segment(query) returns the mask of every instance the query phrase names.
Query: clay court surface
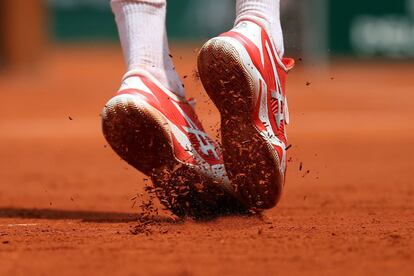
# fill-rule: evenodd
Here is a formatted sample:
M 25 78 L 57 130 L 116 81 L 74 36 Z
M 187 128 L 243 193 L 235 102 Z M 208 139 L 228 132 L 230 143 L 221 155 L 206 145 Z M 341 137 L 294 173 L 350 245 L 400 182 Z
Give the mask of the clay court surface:
M 337 61 L 324 71 L 312 66 L 305 68 L 300 62 L 288 81 L 288 91 L 292 123 L 289 129 L 290 155 L 286 190 L 280 204 L 262 216 L 232 216 L 199 222 L 191 220 L 175 221 L 164 210 L 149 226 L 149 231 L 135 235 L 130 232 L 138 223 L 139 203 L 130 199 L 142 191 L 146 183 L 144 176 L 119 159 L 107 145 L 100 131 L 100 109 L 117 88 L 124 69 L 120 49 L 88 47 L 52 49 L 39 67 L 23 72 L 0 72 L 0 275 L 136 274 L 141 275 L 326 275 L 410 275 L 414 269 L 414 65 L 407 63 L 361 62 Z M 193 77 L 196 55 L 192 48 L 185 48 L 175 45 L 173 55 L 181 76 L 188 75 L 185 79 L 188 95 L 198 99 L 197 110 L 209 133 L 215 133 L 220 116 L 203 93 L 202 85 Z

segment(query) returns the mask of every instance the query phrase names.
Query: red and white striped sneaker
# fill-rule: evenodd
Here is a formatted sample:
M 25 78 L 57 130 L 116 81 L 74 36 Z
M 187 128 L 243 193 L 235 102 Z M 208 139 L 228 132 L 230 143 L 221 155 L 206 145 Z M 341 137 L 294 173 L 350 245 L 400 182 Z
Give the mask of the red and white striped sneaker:
M 123 159 L 135 168 L 152 178 L 156 193 L 164 205 L 178 215 L 201 216 L 210 215 L 235 205 L 234 192 L 225 171 L 220 148 L 205 132 L 193 109 L 192 105 L 186 100 L 177 96 L 166 88 L 147 72 L 143 71 L 135 71 L 127 74 L 117 95 L 108 101 L 102 112 L 102 124 L 104 136 L 115 152 Z
M 281 59 L 278 55 L 271 37 L 264 27 L 258 22 L 247 20 L 240 22 L 230 31 L 208 41 L 201 49 L 198 58 L 198 68 L 201 80 L 206 91 L 221 113 L 221 126 L 224 162 L 230 179 L 234 187 L 248 207 L 253 208 L 266 209 L 275 206 L 279 199 L 284 185 L 286 169 L 286 153 L 287 139 L 285 127 L 289 120 L 285 88 L 286 73 L 294 66 L 294 59 Z

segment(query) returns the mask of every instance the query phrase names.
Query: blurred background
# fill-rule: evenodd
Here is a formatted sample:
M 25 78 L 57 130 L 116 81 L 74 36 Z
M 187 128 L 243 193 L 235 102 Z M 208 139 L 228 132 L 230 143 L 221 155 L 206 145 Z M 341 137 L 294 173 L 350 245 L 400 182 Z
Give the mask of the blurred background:
M 118 89 L 125 67 L 113 17 L 108 0 L 0 0 L 0 275 L 29 275 L 41 267 L 50 274 L 87 275 L 117 273 L 153 275 L 192 275 L 192 270 L 211 275 L 228 275 L 234 269 L 241 275 L 265 274 L 276 269 L 295 275 L 327 273 L 333 275 L 412 275 L 414 250 L 414 0 L 281 0 L 286 55 L 296 58 L 296 67 L 289 74 L 287 85 L 291 123 L 288 129 L 289 142 L 287 180 L 283 197 L 277 207 L 264 213 L 273 223 L 270 227 L 250 218 L 224 218 L 205 224 L 186 223 L 174 225 L 159 220 L 169 233 L 132 239 L 128 229 L 135 226 L 140 203 L 135 201 L 137 194 L 142 194 L 149 179 L 126 164 L 108 146 L 101 132 L 100 112 L 104 104 Z M 173 61 L 185 85 L 187 96 L 197 98 L 196 110 L 207 131 L 216 138 L 220 121 L 219 114 L 206 95 L 197 76 L 196 61 L 198 50 L 207 39 L 229 29 L 233 25 L 235 0 L 168 0 L 167 24 Z
M 333 56 L 366 58 L 381 57 L 396 59 L 414 57 L 414 0 L 377 1 L 373 0 L 358 1 L 300 0 L 282 1 L 282 16 L 288 55 L 303 57 L 305 61 L 315 61 L 326 62 Z M 60 45 L 84 43 L 116 44 L 118 38 L 112 14 L 108 2 L 104 0 L 43 0 L 15 1 L 1 0 L 0 43 L 0 63 L 2 67 L 14 65 L 35 59 L 51 45 Z M 167 23 L 170 40 L 177 42 L 197 42 L 218 34 L 231 27 L 234 19 L 234 0 L 179 0 L 169 1 Z
M 132 181 L 140 174 L 128 168 L 106 145 L 101 133 L 99 116 L 102 106 L 116 92 L 125 69 L 113 15 L 108 0 L 0 0 L 0 157 L 0 179 L 4 185 L 0 195 L 0 202 L 6 206 L 49 207 L 52 203 L 61 208 L 86 208 L 119 210 L 129 205 L 128 198 L 142 187 L 143 183 Z M 288 90 L 292 124 L 289 129 L 292 161 L 289 179 L 293 183 L 287 191 L 292 193 L 305 191 L 309 182 L 320 185 L 354 185 L 362 182 L 365 189 L 393 175 L 393 180 L 408 184 L 407 173 L 412 166 L 414 131 L 412 121 L 414 117 L 414 0 L 357 0 L 339 1 L 317 0 L 282 0 L 282 20 L 287 55 L 295 58 L 298 64 L 289 76 Z M 173 60 L 184 82 L 188 96 L 199 98 L 197 110 L 208 131 L 214 134 L 219 124 L 219 114 L 206 96 L 195 72 L 197 51 L 207 39 L 231 28 L 234 19 L 235 0 L 175 0 L 168 1 L 167 24 Z M 302 162 L 308 166 L 310 177 L 305 177 L 297 169 Z M 113 183 L 122 183 L 124 188 L 114 190 Z M 383 158 L 387 158 L 387 166 L 383 166 Z M 364 157 L 356 160 L 355 155 Z

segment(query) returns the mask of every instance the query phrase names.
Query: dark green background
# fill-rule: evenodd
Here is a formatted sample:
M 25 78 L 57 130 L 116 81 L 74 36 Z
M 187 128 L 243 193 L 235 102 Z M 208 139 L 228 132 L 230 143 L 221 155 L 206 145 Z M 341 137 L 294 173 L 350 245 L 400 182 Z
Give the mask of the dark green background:
M 49 8 L 52 25 L 52 34 L 53 38 L 59 41 L 102 40 L 115 41 L 117 38 L 117 33 L 113 15 L 110 9 L 109 0 L 101 0 L 95 4 L 89 4 L 79 0 L 62 0 L 75 4 L 67 6 L 58 3 L 59 0 L 51 1 Z M 234 0 L 176 0 L 168 2 L 167 23 L 167 29 L 170 38 L 180 40 L 198 40 L 218 34 L 232 26 L 234 19 Z
M 358 1 L 354 0 L 334 0 L 329 1 L 328 16 L 328 39 L 329 47 L 333 53 L 344 54 L 352 53 L 353 51 L 350 41 L 350 27 L 353 21 L 357 16 L 362 15 L 387 16 L 388 15 L 402 15 L 406 14 L 406 0 L 362 0 Z
M 52 36 L 58 41 L 77 41 L 81 40 L 88 41 L 100 40 L 117 41 L 117 33 L 113 15 L 110 9 L 109 0 L 91 0 L 87 1 L 77 0 L 55 0 L 50 2 L 50 14 L 52 22 Z M 167 26 L 169 38 L 173 40 L 201 40 L 218 34 L 230 28 L 234 19 L 234 0 L 175 0 L 168 1 Z M 410 18 L 414 17 L 407 12 L 407 0 L 326 0 L 327 6 L 327 47 L 330 53 L 342 55 L 357 54 L 350 40 L 350 28 L 355 18 L 362 15 L 385 16 L 393 15 L 406 16 Z M 308 0 L 310 6 L 314 0 Z M 61 5 L 66 2 L 72 5 Z M 284 22 L 285 26 L 290 22 Z M 311 16 L 322 16 L 316 14 Z

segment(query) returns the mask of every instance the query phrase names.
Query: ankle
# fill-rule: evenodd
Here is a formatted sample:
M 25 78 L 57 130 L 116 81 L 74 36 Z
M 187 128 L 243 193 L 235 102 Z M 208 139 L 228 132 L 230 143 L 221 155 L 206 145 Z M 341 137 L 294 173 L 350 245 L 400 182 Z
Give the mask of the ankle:
M 255 22 L 263 27 L 267 32 L 273 41 L 275 45 L 277 51 L 280 57 L 282 57 L 284 53 L 284 49 L 283 36 L 280 19 L 280 5 L 279 0 L 237 0 L 236 11 L 237 14 L 235 24 L 236 25 L 243 21 L 247 20 Z

